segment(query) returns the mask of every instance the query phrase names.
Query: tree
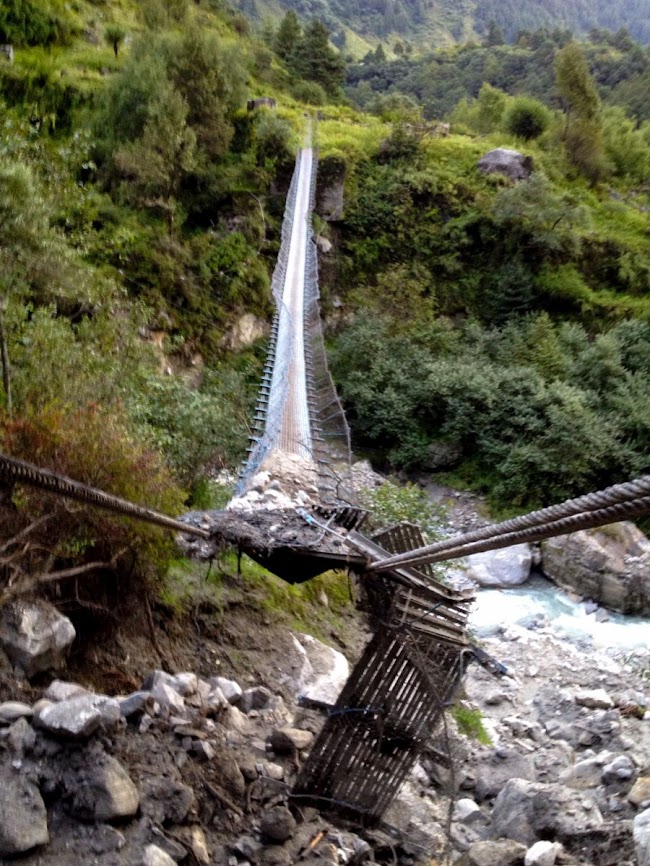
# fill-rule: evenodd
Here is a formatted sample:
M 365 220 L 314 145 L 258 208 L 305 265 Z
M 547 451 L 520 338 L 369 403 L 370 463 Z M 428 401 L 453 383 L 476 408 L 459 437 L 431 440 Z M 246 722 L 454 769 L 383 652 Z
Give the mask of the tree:
M 380 42 L 375 50 L 374 57 L 374 62 L 380 64 L 386 63 L 387 59 L 385 51 L 382 44 Z
M 186 100 L 168 83 L 157 95 L 149 107 L 149 115 L 141 138 L 124 146 L 115 153 L 115 162 L 118 168 L 133 184 L 132 190 L 143 204 L 161 208 L 166 215 L 170 236 L 173 232 L 176 210 L 176 197 L 184 174 L 194 168 L 196 156 L 196 136 L 187 123 L 189 109 Z
M 116 59 L 118 56 L 120 47 L 126 35 L 126 30 L 118 24 L 109 24 L 105 29 L 104 34 L 104 38 L 107 43 L 112 46 Z
M 600 100 L 595 83 L 590 73 L 583 51 L 576 42 L 572 42 L 558 52 L 555 63 L 556 79 L 557 86 L 565 111 L 569 115 L 575 115 L 583 120 L 594 121 L 598 119 L 600 108 Z
M 41 300 L 54 298 L 72 272 L 69 255 L 60 237 L 51 227 L 49 209 L 36 183 L 29 167 L 23 164 L 0 161 L 0 351 L 5 402 L 8 415 L 12 410 L 11 381 L 5 313 L 10 302 L 38 295 Z
M 302 34 L 301 28 L 296 13 L 290 9 L 283 18 L 273 41 L 273 47 L 277 55 L 286 61 L 292 54 Z
M 502 30 L 493 19 L 489 21 L 487 34 L 483 44 L 487 47 L 499 46 L 504 44 L 504 35 Z
M 527 141 L 539 137 L 547 128 L 550 122 L 550 114 L 547 108 L 539 101 L 528 97 L 517 97 L 507 112 L 505 120 L 506 129 L 512 134 Z
M 329 32 L 326 27 L 321 21 L 313 20 L 306 29 L 302 38 L 297 44 L 290 60 L 291 67 L 297 74 L 306 79 L 315 81 L 321 84 L 328 93 L 335 93 L 342 85 L 345 79 L 345 62 L 341 56 L 329 43 Z
M 565 110 L 566 120 L 564 139 L 566 153 L 573 165 L 593 183 L 599 179 L 604 165 L 604 155 L 600 114 L 600 98 L 583 53 L 577 43 L 571 42 L 557 53 L 555 65 L 557 87 Z

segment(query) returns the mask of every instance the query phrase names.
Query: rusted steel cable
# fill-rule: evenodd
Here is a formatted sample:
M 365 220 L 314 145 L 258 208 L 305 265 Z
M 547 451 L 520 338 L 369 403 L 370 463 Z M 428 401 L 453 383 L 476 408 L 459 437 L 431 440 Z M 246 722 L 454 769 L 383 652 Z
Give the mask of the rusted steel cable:
M 438 562 L 492 549 L 496 549 L 527 541 L 535 541 L 580 529 L 591 528 L 613 522 L 650 513 L 650 476 L 644 476 L 632 481 L 617 485 L 512 519 L 438 542 L 419 549 L 381 560 L 373 565 L 373 570 L 382 571 L 402 566 Z
M 208 532 L 183 522 L 176 520 L 161 513 L 73 480 L 67 477 L 18 459 L 0 454 L 0 480 L 6 484 L 17 483 L 39 488 L 52 493 L 89 504 L 169 529 L 206 538 L 211 537 Z

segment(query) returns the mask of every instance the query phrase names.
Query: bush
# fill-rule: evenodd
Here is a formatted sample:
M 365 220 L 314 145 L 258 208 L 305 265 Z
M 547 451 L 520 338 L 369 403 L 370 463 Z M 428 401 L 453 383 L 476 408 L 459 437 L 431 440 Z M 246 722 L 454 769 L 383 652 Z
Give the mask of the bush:
M 327 96 L 326 92 L 322 86 L 316 82 L 312 81 L 298 81 L 291 90 L 295 99 L 313 106 L 321 106 L 326 104 L 327 100 Z
M 68 10 L 68 6 L 59 0 L 5 0 L 0 6 L 0 42 L 13 44 L 19 46 L 32 45 L 68 45 L 76 31 L 76 23 Z
M 506 113 L 505 124 L 507 131 L 513 135 L 526 141 L 539 137 L 549 126 L 551 117 L 550 112 L 542 103 L 534 99 L 526 97 L 517 97 Z
M 174 550 L 172 533 L 93 507 L 70 503 L 61 497 L 18 486 L 13 492 L 14 511 L 11 517 L 14 534 L 42 517 L 44 522 L 29 533 L 29 544 L 14 563 L 20 569 L 14 589 L 20 591 L 33 578 L 44 577 L 49 585 L 58 573 L 78 569 L 74 582 L 64 577 L 56 582 L 61 589 L 59 596 L 74 607 L 107 607 L 111 609 L 134 605 L 145 589 L 160 587 Z M 96 404 L 77 410 L 60 402 L 16 419 L 0 418 L 0 446 L 2 451 L 130 500 L 174 516 L 182 512 L 185 495 L 174 482 L 161 460 L 129 432 L 125 419 L 105 412 Z M 106 563 L 100 569 L 87 569 L 91 563 Z M 119 578 L 124 579 L 121 593 L 117 594 Z M 10 534 L 5 524 L 2 535 Z

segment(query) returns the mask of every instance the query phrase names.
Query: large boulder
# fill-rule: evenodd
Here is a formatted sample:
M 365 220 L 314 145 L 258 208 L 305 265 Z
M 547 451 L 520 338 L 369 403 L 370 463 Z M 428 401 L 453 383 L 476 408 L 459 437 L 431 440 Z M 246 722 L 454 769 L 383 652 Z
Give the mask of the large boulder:
M 520 585 L 527 580 L 530 574 L 532 559 L 532 552 L 529 544 L 519 544 L 507 548 L 477 553 L 467 557 L 468 568 L 467 575 L 480 586 L 498 588 L 502 588 Z
M 549 578 L 559 585 L 598 602 L 606 607 L 626 613 L 650 616 L 650 541 L 632 522 L 621 522 L 600 528 L 581 531 L 549 539 L 542 543 L 542 569 Z
M 70 620 L 58 612 L 55 607 L 45 602 L 36 603 L 21 601 L 14 601 L 4 606 L 0 614 L 0 644 L 13 664 L 21 668 L 26 676 L 30 677 L 39 672 L 60 666 L 76 635 L 75 630 Z
M 530 847 L 542 838 L 551 838 L 562 842 L 574 836 L 595 831 L 603 825 L 604 821 L 596 803 L 582 792 L 569 789 L 559 784 L 542 784 L 519 779 L 511 779 L 504 787 L 496 799 L 492 815 L 492 834 L 494 838 L 507 837 Z
M 486 174 L 498 173 L 506 176 L 513 180 L 520 180 L 528 178 L 532 173 L 534 165 L 532 157 L 526 156 L 515 150 L 504 148 L 497 148 L 487 153 L 479 160 L 478 165 L 479 170 Z

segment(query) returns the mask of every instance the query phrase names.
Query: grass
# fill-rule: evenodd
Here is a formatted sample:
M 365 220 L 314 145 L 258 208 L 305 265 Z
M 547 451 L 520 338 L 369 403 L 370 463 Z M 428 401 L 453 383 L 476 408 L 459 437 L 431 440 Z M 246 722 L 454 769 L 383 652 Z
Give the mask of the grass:
M 338 572 L 327 572 L 302 584 L 290 585 L 245 556 L 241 560 L 241 578 L 237 579 L 237 559 L 235 553 L 225 553 L 211 565 L 187 559 L 177 559 L 170 568 L 163 588 L 159 593 L 159 601 L 177 617 L 203 606 L 225 613 L 229 604 L 245 601 L 246 605 L 257 610 L 273 621 L 300 632 L 306 632 L 327 643 L 331 631 L 341 625 L 343 613 L 352 609 L 348 575 Z
M 483 717 L 481 711 L 477 709 L 472 709 L 463 703 L 459 703 L 452 708 L 451 713 L 458 726 L 460 732 L 466 736 L 484 745 L 489 746 L 493 744 L 483 724 Z

